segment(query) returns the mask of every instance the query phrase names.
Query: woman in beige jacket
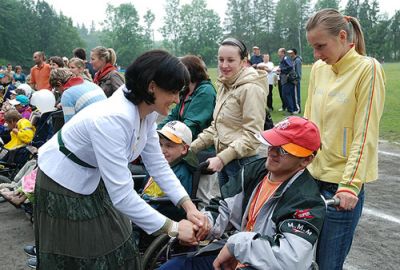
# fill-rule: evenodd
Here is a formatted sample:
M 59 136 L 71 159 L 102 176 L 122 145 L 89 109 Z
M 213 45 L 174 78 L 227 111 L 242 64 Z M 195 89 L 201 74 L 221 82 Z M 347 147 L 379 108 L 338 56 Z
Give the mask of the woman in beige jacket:
M 244 67 L 244 60 L 248 53 L 245 44 L 239 40 L 232 38 L 228 38 L 222 42 L 218 52 L 218 62 L 219 76 L 217 85 L 218 89 L 218 93 L 217 100 L 213 115 L 213 120 L 210 127 L 204 130 L 191 145 L 191 150 L 197 152 L 214 144 L 217 156 L 208 159 L 209 163 L 208 169 L 219 172 L 219 181 L 220 187 L 228 182 L 229 178 L 237 173 L 244 164 L 256 159 L 256 152 L 259 144 L 254 135 L 264 129 L 263 128 L 265 117 L 265 107 L 268 91 L 265 71 L 256 70 L 250 67 Z

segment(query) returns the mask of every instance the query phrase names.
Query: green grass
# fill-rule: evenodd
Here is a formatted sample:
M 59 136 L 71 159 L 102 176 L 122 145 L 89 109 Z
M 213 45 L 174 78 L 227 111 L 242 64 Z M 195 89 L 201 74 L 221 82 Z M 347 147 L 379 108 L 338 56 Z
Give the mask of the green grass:
M 386 95 L 384 112 L 380 124 L 380 135 L 381 139 L 400 142 L 400 67 L 400 63 L 387 63 L 383 65 L 386 77 Z M 302 109 L 303 111 L 306 99 L 311 66 L 304 65 L 302 71 L 303 72 L 301 88 L 301 101 Z M 275 124 L 277 122 L 286 117 L 283 113 L 276 111 L 281 107 L 281 102 L 279 97 L 278 88 L 274 86 L 273 93 L 273 105 L 275 110 L 271 114 Z M 217 68 L 209 68 L 208 71 L 213 82 L 215 83 L 217 76 Z

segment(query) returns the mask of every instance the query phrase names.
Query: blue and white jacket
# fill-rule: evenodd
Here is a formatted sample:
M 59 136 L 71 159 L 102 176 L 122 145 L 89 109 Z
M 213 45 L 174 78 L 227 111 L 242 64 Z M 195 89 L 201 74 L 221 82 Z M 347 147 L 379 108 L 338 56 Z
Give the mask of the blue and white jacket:
M 102 88 L 95 84 L 91 82 L 84 80 L 82 84 L 78 84 L 71 87 L 64 91 L 61 97 L 61 103 L 63 111 L 64 117 L 65 122 L 69 121 L 72 117 L 82 109 L 91 104 L 99 101 L 104 100 L 107 98 Z

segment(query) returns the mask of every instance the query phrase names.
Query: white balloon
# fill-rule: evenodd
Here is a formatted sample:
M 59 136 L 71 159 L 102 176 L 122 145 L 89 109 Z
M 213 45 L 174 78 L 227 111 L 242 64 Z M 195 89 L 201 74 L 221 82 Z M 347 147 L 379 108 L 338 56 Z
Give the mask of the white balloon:
M 36 91 L 32 94 L 32 96 L 30 102 L 32 105 L 36 106 L 41 113 L 44 113 L 56 110 L 55 105 L 56 101 L 54 95 L 50 90 L 44 89 Z

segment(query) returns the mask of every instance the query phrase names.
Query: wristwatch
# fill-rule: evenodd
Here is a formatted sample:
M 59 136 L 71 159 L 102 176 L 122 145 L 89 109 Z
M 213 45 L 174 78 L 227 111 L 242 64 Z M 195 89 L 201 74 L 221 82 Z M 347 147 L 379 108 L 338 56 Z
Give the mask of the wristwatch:
M 171 226 L 169 231 L 168 232 L 168 236 L 172 238 L 174 237 L 178 237 L 178 222 L 172 222 L 172 226 Z

